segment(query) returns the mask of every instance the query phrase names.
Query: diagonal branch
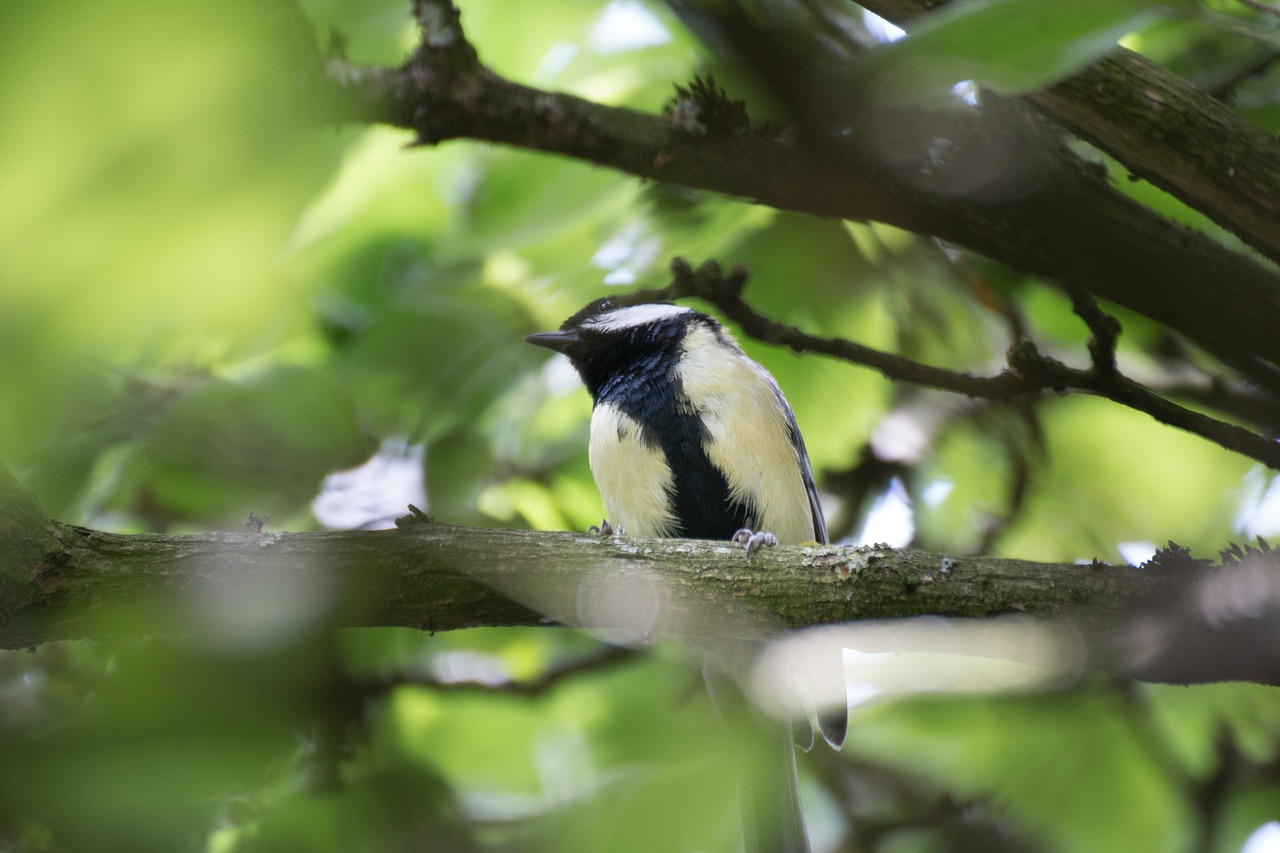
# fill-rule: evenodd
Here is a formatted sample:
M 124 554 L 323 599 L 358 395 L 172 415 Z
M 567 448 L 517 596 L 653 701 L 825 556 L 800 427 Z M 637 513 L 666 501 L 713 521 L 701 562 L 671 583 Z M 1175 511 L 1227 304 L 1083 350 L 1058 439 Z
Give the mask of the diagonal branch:
M 1016 269 L 1080 287 L 1170 326 L 1234 365 L 1280 385 L 1273 365 L 1280 365 L 1280 277 L 1250 259 L 1167 221 L 1110 188 L 1102 177 L 1017 114 L 975 117 L 977 128 L 946 128 L 956 150 L 988 158 L 993 139 L 1020 153 L 1032 180 L 1013 197 L 970 197 L 947 190 L 947 175 L 938 184 L 922 183 L 914 159 L 892 165 L 833 138 L 820 146 L 798 146 L 767 132 L 699 134 L 678 130 L 667 119 L 524 86 L 494 74 L 464 50 L 432 48 L 429 38 L 400 69 L 330 63 L 332 84 L 338 88 L 337 120 L 381 122 L 412 130 L 422 145 L 465 137 L 561 154 L 645 178 L 734 195 L 785 210 L 856 220 L 875 220 L 949 241 L 1000 260 Z M 967 169 L 965 156 L 956 156 L 954 169 Z M 453 9 L 448 2 L 428 5 Z
M 1075 369 L 1040 353 L 1030 341 L 1019 342 L 1009 352 L 1009 367 L 996 376 L 982 377 L 923 364 L 839 338 L 821 338 L 774 321 L 753 310 L 741 297 L 748 273 L 740 267 L 725 276 L 716 262 L 706 262 L 695 270 L 678 257 L 672 262 L 673 282 L 664 289 L 637 292 L 626 298 L 637 302 L 695 297 L 711 302 L 754 339 L 787 346 L 799 352 L 816 352 L 875 369 L 890 379 L 992 400 L 1009 401 L 1050 390 L 1057 392 L 1076 390 L 1090 393 L 1142 412 L 1167 425 L 1185 430 L 1276 469 L 1280 469 L 1280 444 L 1248 430 L 1183 407 L 1114 370 L 1114 336 L 1098 344 L 1096 336 L 1111 337 L 1118 325 L 1089 298 L 1077 307 L 1087 315 L 1090 327 L 1098 326 L 1090 351 L 1096 350 L 1094 367 L 1088 370 Z M 1104 368 L 1099 370 L 1096 359 L 1102 357 Z
M 1119 48 L 1110 56 L 1050 88 L 1026 95 L 1024 100 L 1068 130 L 1114 157 L 1135 175 L 1146 180 L 1203 213 L 1272 260 L 1280 264 L 1280 143 L 1222 102 L 1201 91 L 1184 78 L 1127 49 Z M 900 26 L 942 4 L 936 0 L 863 0 L 862 6 Z

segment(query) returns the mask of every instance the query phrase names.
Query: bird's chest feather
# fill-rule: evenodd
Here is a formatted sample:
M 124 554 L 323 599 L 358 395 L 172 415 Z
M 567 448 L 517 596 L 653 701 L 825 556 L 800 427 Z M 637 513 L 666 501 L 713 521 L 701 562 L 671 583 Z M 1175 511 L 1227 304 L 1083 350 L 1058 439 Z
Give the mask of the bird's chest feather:
M 635 417 L 613 402 L 598 402 L 595 407 L 591 421 L 589 452 L 590 466 L 605 505 L 606 515 L 613 525 L 633 535 L 663 537 L 679 535 L 679 528 L 671 500 L 675 487 L 674 473 L 661 447 L 645 437 L 645 427 Z

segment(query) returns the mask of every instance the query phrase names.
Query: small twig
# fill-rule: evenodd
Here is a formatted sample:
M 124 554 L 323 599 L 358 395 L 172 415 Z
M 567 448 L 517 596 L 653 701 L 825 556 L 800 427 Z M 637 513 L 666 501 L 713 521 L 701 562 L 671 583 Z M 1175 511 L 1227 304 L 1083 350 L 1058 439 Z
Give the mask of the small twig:
M 997 543 L 1021 516 L 1031 482 L 1032 454 L 1042 455 L 1044 450 L 1044 437 L 1037 410 L 1032 406 L 1019 406 L 1017 413 L 1028 435 L 1027 439 L 1021 442 L 1010 440 L 1002 442 L 1011 470 L 1008 480 L 1006 506 L 1001 514 L 990 519 L 981 528 L 981 539 L 971 551 L 976 554 L 992 553 Z
M 413 13 L 422 37 L 420 49 L 458 53 L 464 58 L 476 59 L 476 53 L 466 38 L 460 23 L 460 12 L 453 3 L 446 0 L 413 0 Z
M 366 694 L 379 694 L 396 687 L 409 685 L 423 687 L 439 691 L 475 691 L 504 693 L 529 698 L 536 698 L 549 692 L 557 686 L 572 677 L 634 659 L 640 650 L 630 647 L 609 645 L 594 654 L 554 665 L 533 680 L 504 679 L 495 681 L 469 680 L 447 680 L 424 676 L 397 676 L 364 683 L 362 688 Z
M 1097 303 L 1093 295 L 1083 288 L 1072 284 L 1065 284 L 1064 288 L 1070 298 L 1074 312 L 1082 319 L 1091 332 L 1091 338 L 1088 345 L 1094 372 L 1103 377 L 1116 375 L 1116 344 L 1123 327 L 1116 318 L 1104 312 Z
M 928 365 L 840 338 L 822 338 L 776 322 L 754 311 L 739 295 L 749 274 L 740 266 L 724 277 L 718 264 L 711 260 L 694 270 L 679 257 L 672 261 L 673 282 L 664 289 L 637 292 L 631 296 L 637 302 L 695 297 L 710 302 L 736 323 L 752 338 L 770 343 L 785 345 L 798 352 L 814 352 L 829 355 L 877 370 L 887 378 L 964 394 L 976 398 L 1006 400 L 1041 390 L 1008 369 L 994 377 L 983 377 Z

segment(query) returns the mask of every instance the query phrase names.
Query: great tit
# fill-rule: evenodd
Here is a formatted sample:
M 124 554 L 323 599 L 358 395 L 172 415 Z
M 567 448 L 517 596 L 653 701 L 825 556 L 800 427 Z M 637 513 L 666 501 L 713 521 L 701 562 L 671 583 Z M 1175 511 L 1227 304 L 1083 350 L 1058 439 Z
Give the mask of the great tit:
M 559 331 L 529 335 L 526 341 L 567 355 L 594 400 L 589 447 L 589 463 L 612 526 L 636 536 L 729 539 L 744 530 L 773 534 L 779 543 L 827 542 L 827 534 L 805 446 L 793 414 L 772 375 L 746 355 L 717 320 L 686 307 L 656 303 L 619 307 L 608 298 L 594 301 L 564 322 Z
M 728 332 L 712 317 L 679 305 L 655 303 L 621 306 L 608 297 L 594 301 L 566 320 L 558 331 L 529 335 L 525 341 L 567 355 L 593 399 L 588 459 L 611 525 L 622 533 L 645 536 L 746 540 L 749 551 L 761 543 L 827 542 L 827 532 L 804 442 L 792 411 L 772 375 L 745 354 Z M 779 777 L 752 795 L 756 803 L 781 803 L 772 821 L 757 822 L 767 811 L 758 807 L 745 826 L 747 849 L 808 851 L 796 786 L 794 755 L 788 738 Z M 845 734 L 844 708 L 819 716 L 824 737 L 837 749 Z M 803 721 L 796 739 L 806 750 L 812 742 L 812 730 Z

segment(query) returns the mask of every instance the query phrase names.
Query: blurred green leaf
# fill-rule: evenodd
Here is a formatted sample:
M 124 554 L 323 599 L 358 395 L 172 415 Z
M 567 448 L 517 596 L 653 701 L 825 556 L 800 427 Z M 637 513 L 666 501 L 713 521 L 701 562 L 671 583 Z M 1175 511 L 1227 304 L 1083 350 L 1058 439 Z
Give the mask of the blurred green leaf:
M 1188 499 L 1184 484 L 1194 482 L 1203 494 L 1226 495 L 1238 486 L 1250 465 L 1246 460 L 1175 429 L 1156 425 L 1148 416 L 1083 396 L 1054 402 L 1040 411 L 1046 435 L 1046 464 L 1038 468 L 1020 518 L 1000 542 L 999 552 L 1046 560 L 1096 559 L 1122 562 L 1116 546 L 1123 542 L 1163 543 L 1172 538 L 1199 553 L 1212 554 L 1232 537 L 1233 506 L 1221 501 L 1202 502 Z
M 1032 696 L 920 698 L 881 704 L 858 713 L 851 721 L 846 754 L 879 761 L 945 783 L 962 798 L 993 798 L 1009 815 L 1055 850 L 1070 851 L 1179 849 L 1189 830 L 1188 805 L 1183 787 L 1164 773 L 1160 755 L 1150 753 L 1140 732 L 1141 723 L 1118 695 L 1106 690 L 1081 690 Z M 1107 781 L 1099 784 L 1077 784 L 1085 778 Z
M 1152 716 L 1165 735 L 1172 751 L 1185 764 L 1189 773 L 1199 779 L 1206 779 L 1216 772 L 1222 757 L 1221 748 L 1225 742 L 1252 760 L 1265 761 L 1274 756 L 1276 740 L 1280 735 L 1280 709 L 1275 688 L 1257 684 L 1227 684 L 1198 686 L 1194 689 L 1167 685 L 1151 685 L 1145 688 Z
M 47 392 L 84 358 L 119 364 L 173 360 L 198 362 L 255 349 L 254 339 L 296 310 L 296 290 L 270 269 L 307 198 L 319 188 L 333 167 L 337 138 L 314 128 L 313 103 L 297 94 L 299 55 L 282 47 L 270 13 L 249 1 L 211 4 L 141 0 L 107 7 L 81 0 L 57 4 L 8 4 L 0 14 L 0 74 L 26 83 L 0 90 L 0 113 L 10 117 L 0 138 L 0 315 L 0 362 L 10 380 L 0 385 L 0 449 L 22 456 L 41 441 L 49 416 Z
M 299 0 L 299 5 L 313 25 L 322 46 L 328 49 L 335 37 L 346 59 L 358 62 L 393 64 L 399 62 L 412 47 L 416 33 L 403 4 L 397 0 Z
M 338 853 L 355 850 L 392 851 L 448 850 L 459 853 L 480 848 L 471 843 L 469 830 L 454 796 L 442 779 L 421 767 L 400 766 L 392 770 L 369 770 L 348 781 L 341 790 L 323 795 L 297 791 L 272 804 L 261 820 L 252 823 L 228 839 L 228 849 L 248 853 L 282 853 L 301 850 Z
M 332 41 L 354 62 L 400 63 L 417 38 L 403 0 L 301 0 L 302 27 L 291 3 L 137 1 L 107 6 L 75 1 L 0 5 L 0 108 L 0 452 L 57 518 L 117 529 L 238 526 L 248 510 L 273 515 L 272 526 L 310 526 L 307 508 L 324 474 L 363 461 L 381 440 L 424 444 L 429 511 L 447 521 L 582 529 L 602 512 L 585 454 L 590 401 L 569 367 L 522 342 L 604 293 L 667 282 L 672 255 L 749 267 L 748 301 L 777 321 L 964 371 L 995 372 L 1017 328 L 1065 362 L 1085 364 L 1088 333 L 1060 292 L 986 259 L 878 224 L 828 222 L 523 151 L 458 142 L 410 150 L 403 130 L 322 127 L 299 80 Z M 698 654 L 666 645 L 529 690 L 549 673 L 601 652 L 597 638 L 568 630 L 472 631 L 436 636 L 405 630 L 323 634 L 325 594 L 264 573 L 231 595 L 157 613 L 79 613 L 88 625 L 153 625 L 148 643 L 54 644 L 0 658 L 0 850 L 291 849 L 736 850 L 739 783 L 756 771 L 746 733 L 723 725 L 707 700 Z M 1226 747 L 1249 772 L 1221 787 L 1211 830 L 1230 851 L 1274 813 L 1277 691 L 1251 684 L 1210 688 L 1077 689 L 1033 696 L 919 698 L 863 710 L 844 758 L 817 751 L 802 759 L 816 846 L 849 844 L 840 813 L 850 790 L 858 808 L 889 816 L 879 851 L 962 845 L 985 819 L 1039 850 L 1175 849 L 1204 828 L 1184 791 L 1218 780 Z M 796 411 L 831 511 L 852 498 L 839 492 L 872 436 L 916 448 L 887 468 L 910 486 L 918 540 L 948 552 L 973 546 L 1007 505 L 1020 459 L 1031 458 L 1024 507 L 997 542 L 1001 553 L 1040 559 L 1112 558 L 1121 542 L 1177 540 L 1208 557 L 1231 536 L 1248 462 L 1098 399 L 1029 400 L 1046 432 L 1044 456 L 1018 413 L 892 385 L 871 371 L 746 340 L 743 347 L 774 373 Z M 936 103 L 961 79 L 1016 93 L 1047 85 L 1110 52 L 1118 38 L 1270 128 L 1280 97 L 1267 57 L 1274 21 L 1223 0 L 1204 5 L 1232 22 L 1207 18 L 1180 2 L 981 0 L 949 3 L 871 61 L 896 94 Z M 563 0 L 530 5 L 468 0 L 459 6 L 484 63 L 525 83 L 657 112 L 678 83 L 708 70 L 757 117 L 783 114 L 774 84 L 682 27 L 696 4 Z M 1174 385 L 1212 365 L 1151 322 L 1106 305 L 1123 321 L 1122 368 Z M 1108 162 L 1112 182 L 1140 205 L 1236 244 L 1206 219 Z M 819 47 L 836 34 L 804 4 L 749 3 L 751 14 Z M 253 604 L 280 611 L 258 625 Z
M 207 379 L 182 394 L 158 419 L 138 451 L 138 475 L 133 487 L 154 513 L 166 518 L 191 519 L 242 518 L 251 510 L 263 513 L 294 511 L 315 496 L 326 473 L 362 462 L 374 448 L 360 428 L 353 398 L 349 391 L 328 373 L 300 367 L 278 367 L 239 380 Z
M 58 849 L 176 849 L 188 846 L 196 833 L 211 827 L 211 814 L 228 791 L 261 783 L 271 763 L 291 756 L 296 749 L 292 731 L 305 731 L 304 695 L 318 668 L 306 653 L 264 658 L 221 658 L 183 647 L 157 642 L 114 651 L 75 713 L 52 728 L 0 729 L 0 826 L 13 814 L 34 818 L 51 828 Z
M 1151 0 L 1082 0 L 1070 3 L 1047 3 L 1040 0 L 966 0 L 913 19 L 905 39 L 877 48 L 872 62 L 882 86 L 896 98 L 946 104 L 952 86 L 968 80 L 1009 96 L 1049 86 L 1112 52 L 1118 39 L 1170 11 L 1170 6 L 1191 4 Z

